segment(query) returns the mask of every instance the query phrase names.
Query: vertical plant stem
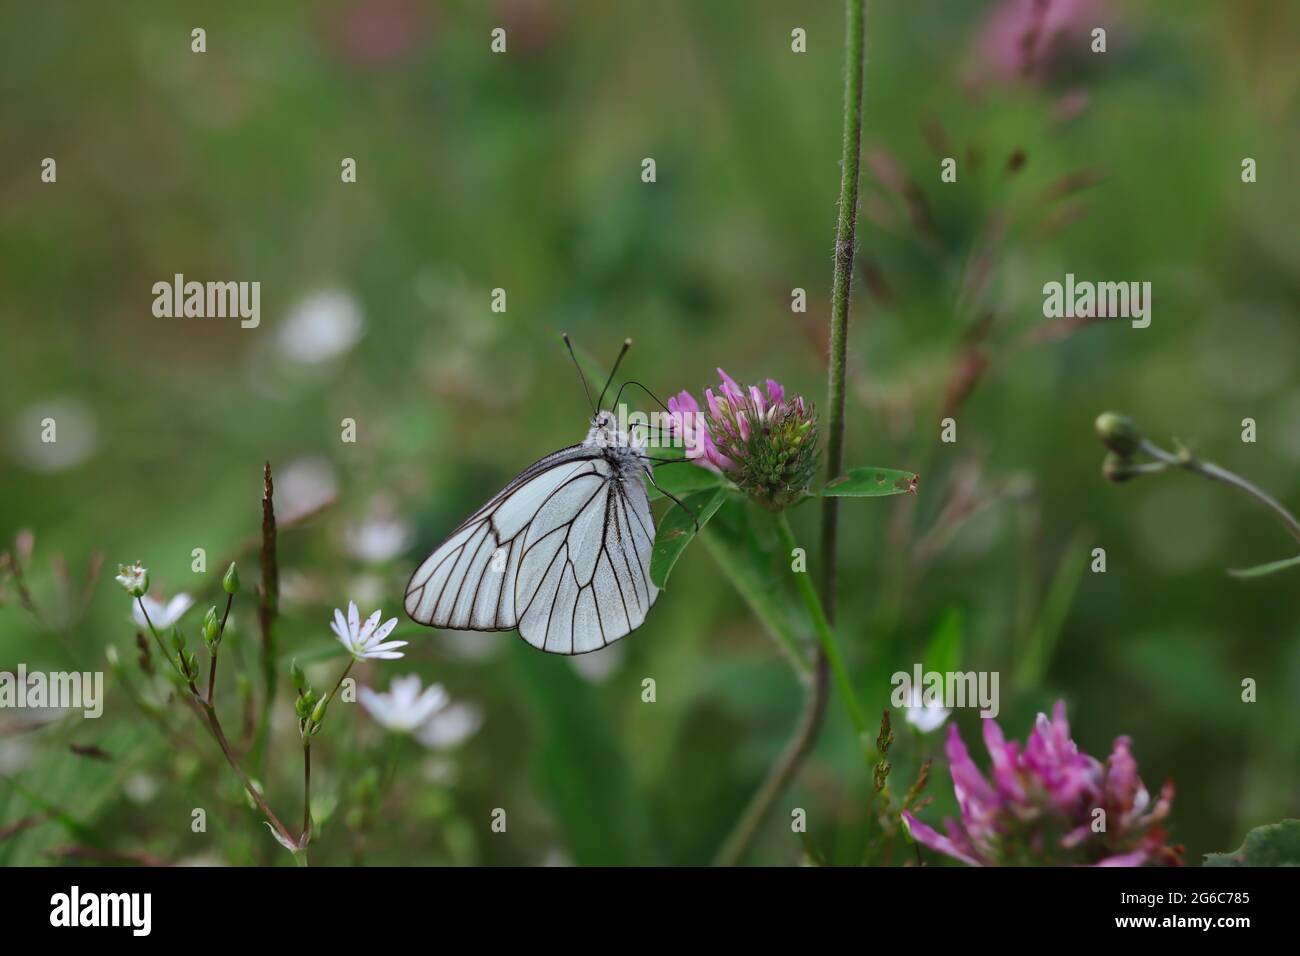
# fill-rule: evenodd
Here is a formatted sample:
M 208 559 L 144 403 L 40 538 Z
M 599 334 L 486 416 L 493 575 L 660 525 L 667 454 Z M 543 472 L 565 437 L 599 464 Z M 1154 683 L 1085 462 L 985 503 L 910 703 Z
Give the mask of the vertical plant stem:
M 206 695 L 206 700 L 210 706 L 213 702 L 218 660 L 218 651 L 230 613 L 233 602 L 234 594 L 228 594 L 226 606 L 219 629 L 217 639 L 213 644 L 210 652 L 211 656 L 209 674 L 209 678 Z
M 299 841 L 301 845 L 305 845 L 308 841 L 311 829 L 310 796 L 311 784 L 311 757 L 310 736 L 304 736 L 303 744 L 304 778 L 303 818 L 301 837 Z
M 837 477 L 842 470 L 843 456 L 847 327 L 855 246 L 862 121 L 863 76 L 865 65 L 865 0 L 846 0 L 845 81 L 840 191 L 835 247 L 830 335 L 829 340 L 827 478 Z M 829 660 L 823 646 L 818 647 L 811 686 L 795 734 L 771 770 L 714 861 L 719 865 L 733 865 L 740 862 L 772 804 L 790 783 L 816 740 L 824 713 L 828 687 Z M 827 497 L 823 499 L 821 530 L 822 605 L 828 622 L 834 623 L 835 610 L 838 498 Z
M 194 701 L 228 763 L 239 778 L 246 791 L 259 809 L 283 840 L 289 844 L 295 843 L 291 834 L 270 808 L 260 792 L 253 784 L 236 757 L 225 735 L 214 709 L 195 691 Z
M 278 607 L 277 529 L 273 503 L 274 486 L 269 460 L 264 467 L 264 495 L 262 501 L 262 543 L 260 556 L 261 582 L 258 615 L 263 683 L 263 705 L 253 746 L 254 766 L 260 768 L 264 761 L 276 688 L 273 626 Z
M 150 617 L 141 597 L 137 597 L 137 602 L 140 609 L 145 620 L 149 631 L 158 647 L 164 663 L 175 667 L 161 637 L 158 633 Z

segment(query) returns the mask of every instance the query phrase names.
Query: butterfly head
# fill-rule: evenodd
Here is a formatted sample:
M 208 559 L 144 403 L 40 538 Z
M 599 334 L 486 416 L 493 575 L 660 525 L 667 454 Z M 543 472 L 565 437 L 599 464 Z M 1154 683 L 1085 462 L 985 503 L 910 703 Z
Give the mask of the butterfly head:
M 601 410 L 593 416 L 587 437 L 584 444 L 603 448 L 616 448 L 636 450 L 644 446 L 644 442 L 622 428 L 616 416 L 611 411 Z

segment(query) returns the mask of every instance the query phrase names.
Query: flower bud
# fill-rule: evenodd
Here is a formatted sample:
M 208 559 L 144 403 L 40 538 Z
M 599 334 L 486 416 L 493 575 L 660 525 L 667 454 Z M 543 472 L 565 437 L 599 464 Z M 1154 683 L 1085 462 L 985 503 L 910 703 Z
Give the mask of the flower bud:
M 1119 455 L 1127 457 L 1133 455 L 1141 446 L 1145 436 L 1132 419 L 1114 412 L 1105 412 L 1096 418 L 1095 427 L 1098 435 L 1106 447 Z
M 186 643 L 183 633 L 178 625 L 172 627 L 170 634 L 170 639 L 172 647 L 179 652 L 184 650 Z
M 220 636 L 220 625 L 218 620 L 216 606 L 211 606 L 205 615 L 202 627 L 203 640 L 209 649 L 213 649 L 218 643 Z
M 1108 480 L 1115 483 L 1122 483 L 1137 477 L 1143 473 L 1143 467 L 1129 458 L 1112 451 L 1107 454 L 1102 464 L 1102 474 Z
M 317 726 L 322 722 L 325 715 L 329 700 L 328 696 L 321 698 L 311 713 L 311 722 Z
M 306 687 L 306 679 L 305 674 L 302 668 L 295 659 L 291 662 L 290 671 L 290 677 L 295 688 L 301 695 Z
M 222 587 L 226 594 L 233 595 L 239 591 L 240 583 L 239 578 L 235 563 L 232 561 L 222 580 Z
M 316 693 L 309 688 L 302 691 L 295 702 L 295 712 L 299 719 L 304 721 L 309 719 L 318 700 Z

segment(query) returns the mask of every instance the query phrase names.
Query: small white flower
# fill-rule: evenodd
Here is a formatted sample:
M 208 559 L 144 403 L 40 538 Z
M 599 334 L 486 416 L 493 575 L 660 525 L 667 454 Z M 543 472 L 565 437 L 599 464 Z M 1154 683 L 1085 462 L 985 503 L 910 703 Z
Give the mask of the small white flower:
M 314 457 L 303 457 L 291 461 L 276 475 L 275 484 L 276 500 L 276 514 L 288 522 L 320 509 L 336 498 L 338 492 L 337 481 L 332 466 L 325 459 Z
M 410 526 L 398 518 L 372 517 L 348 529 L 346 536 L 347 547 L 352 556 L 362 562 L 376 564 L 383 563 L 403 553 L 412 539 Z
M 161 632 L 174 625 L 193 605 L 193 598 L 185 593 L 179 593 L 166 602 L 144 595 L 132 604 L 132 613 L 135 624 L 142 629 L 146 629 L 150 620 L 155 629 Z M 141 603 L 148 614 L 148 622 L 141 608 Z
M 279 328 L 278 343 L 282 354 L 294 361 L 309 365 L 322 363 L 338 357 L 352 348 L 361 337 L 365 322 L 360 306 L 347 291 L 331 289 L 317 292 L 300 299 L 291 309 Z
M 57 396 L 23 408 L 13 419 L 10 446 L 14 459 L 32 472 L 53 473 L 76 468 L 92 457 L 100 445 L 97 416 L 91 405 L 79 398 L 71 396 Z
M 355 602 L 350 601 L 346 620 L 341 610 L 336 609 L 331 628 L 344 646 L 356 660 L 382 659 L 399 659 L 404 655 L 395 649 L 404 646 L 409 642 L 401 641 L 383 642 L 396 626 L 399 619 L 393 618 L 380 625 L 381 611 L 377 609 L 362 625 Z
M 377 692 L 367 687 L 361 687 L 358 696 L 359 702 L 376 721 L 387 729 L 400 733 L 411 733 L 422 727 L 432 717 L 449 703 L 449 697 L 442 685 L 434 684 L 422 690 L 419 675 L 409 675 L 392 679 L 389 693 Z
M 613 643 L 595 651 L 569 657 L 568 662 L 582 678 L 592 683 L 602 683 L 612 676 L 621 664 L 627 648 L 621 643 Z
M 481 709 L 473 705 L 459 702 L 444 706 L 430 717 L 415 733 L 416 739 L 427 748 L 434 750 L 442 750 L 454 748 L 475 734 L 481 726 L 484 718 Z
M 134 596 L 143 594 L 148 589 L 148 571 L 138 561 L 131 565 L 119 565 L 115 579 L 126 591 Z
M 928 733 L 940 727 L 950 715 L 951 711 L 939 704 L 924 704 L 920 688 L 913 686 L 905 713 L 905 721 L 922 733 Z

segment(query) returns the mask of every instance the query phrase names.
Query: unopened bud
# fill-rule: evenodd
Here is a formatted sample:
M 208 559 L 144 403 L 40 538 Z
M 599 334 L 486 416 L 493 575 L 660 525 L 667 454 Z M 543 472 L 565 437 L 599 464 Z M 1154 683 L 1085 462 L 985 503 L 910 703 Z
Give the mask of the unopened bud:
M 1129 458 L 1112 451 L 1106 455 L 1102 467 L 1102 474 L 1107 480 L 1117 483 L 1125 482 L 1142 474 L 1143 470 L 1141 465 Z
M 1106 447 L 1121 456 L 1132 456 L 1141 446 L 1145 437 L 1134 421 L 1126 416 L 1113 412 L 1105 412 L 1098 416 L 1095 423 L 1096 432 Z
M 239 591 L 240 583 L 236 566 L 233 561 L 223 577 L 222 584 L 223 589 L 227 594 L 234 595 Z
M 215 606 L 211 606 L 205 615 L 202 627 L 202 634 L 204 642 L 210 649 L 215 646 L 220 636 L 220 627 L 217 616 L 217 610 Z

